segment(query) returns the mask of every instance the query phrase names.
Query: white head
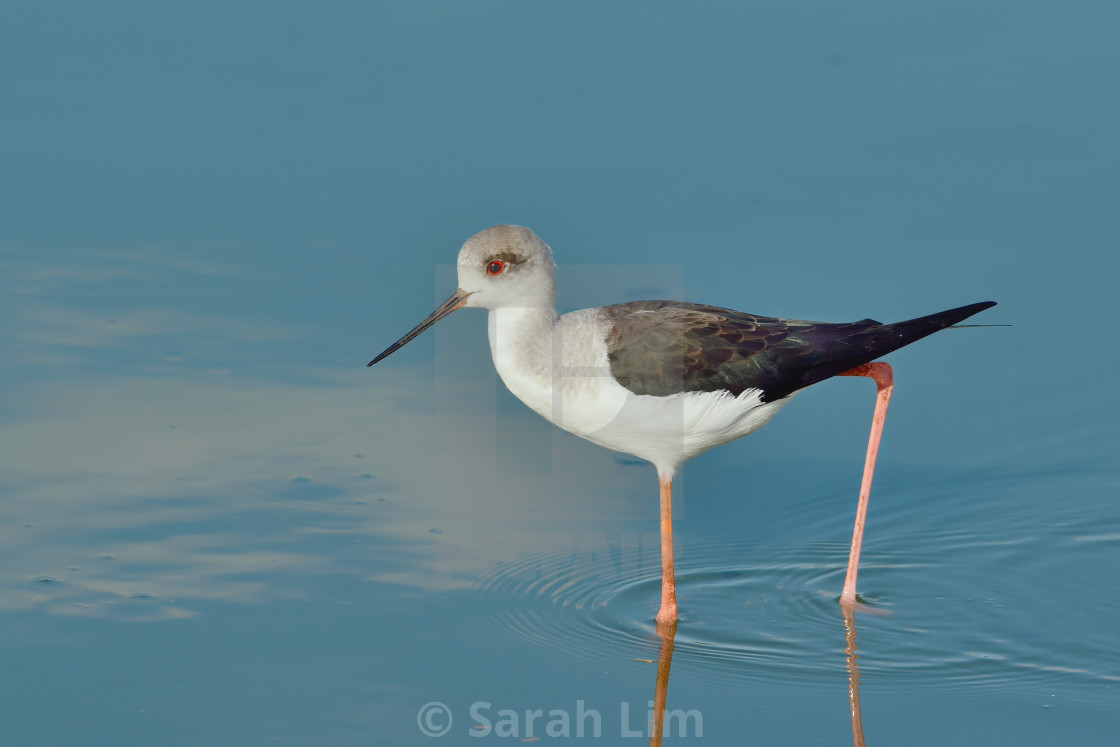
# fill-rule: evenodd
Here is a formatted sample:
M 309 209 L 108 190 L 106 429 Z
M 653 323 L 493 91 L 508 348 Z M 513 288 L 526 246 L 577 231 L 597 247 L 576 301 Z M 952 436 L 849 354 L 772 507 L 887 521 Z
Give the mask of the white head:
M 555 301 L 554 263 L 549 247 L 530 230 L 521 226 L 498 225 L 479 232 L 465 242 L 458 255 L 458 291 L 415 328 L 367 364 L 372 365 L 391 354 L 438 321 L 459 308 L 474 307 L 489 309 L 543 307 L 552 308 Z
M 554 264 L 549 247 L 529 229 L 519 226 L 499 225 L 480 232 L 466 241 L 459 252 L 457 264 L 459 293 L 470 294 L 465 300 L 464 306 L 485 308 L 553 306 L 555 301 Z

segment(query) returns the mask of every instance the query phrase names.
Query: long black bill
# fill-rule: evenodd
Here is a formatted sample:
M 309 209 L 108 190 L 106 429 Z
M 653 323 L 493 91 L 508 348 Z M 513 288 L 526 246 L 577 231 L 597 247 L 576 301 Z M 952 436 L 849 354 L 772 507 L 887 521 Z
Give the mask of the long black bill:
M 443 318 L 465 305 L 467 298 L 473 293 L 464 291 L 460 289 L 424 320 L 412 330 L 368 363 L 367 367 L 371 366 L 390 355 Z

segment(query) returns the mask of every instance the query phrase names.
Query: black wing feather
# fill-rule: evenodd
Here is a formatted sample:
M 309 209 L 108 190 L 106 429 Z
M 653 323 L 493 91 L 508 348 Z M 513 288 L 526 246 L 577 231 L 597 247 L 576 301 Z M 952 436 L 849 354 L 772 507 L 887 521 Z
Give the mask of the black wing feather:
M 737 395 L 748 389 L 761 389 L 763 401 L 773 401 L 875 359 L 992 306 L 995 302 L 982 302 L 899 323 L 886 324 L 870 319 L 844 324 L 814 322 L 763 317 L 721 308 L 675 301 L 643 301 L 602 307 L 612 327 L 607 342 L 612 376 L 633 393 L 663 396 L 679 392 L 725 390 Z

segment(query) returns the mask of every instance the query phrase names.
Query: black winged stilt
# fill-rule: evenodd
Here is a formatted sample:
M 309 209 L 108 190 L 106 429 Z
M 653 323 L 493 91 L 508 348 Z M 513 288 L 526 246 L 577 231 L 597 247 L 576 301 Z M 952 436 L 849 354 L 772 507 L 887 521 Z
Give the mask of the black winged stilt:
M 472 306 L 489 310 L 488 331 L 494 367 L 511 392 L 537 413 L 560 427 L 597 444 L 653 463 L 660 481 L 662 596 L 657 621 L 663 624 L 677 619 L 672 526 L 672 481 L 676 471 L 688 458 L 758 430 L 801 389 L 837 375 L 871 377 L 878 390 L 845 583 L 840 600 L 846 611 L 855 607 L 858 565 L 867 505 L 885 417 L 893 386 L 892 367 L 875 359 L 993 306 L 995 302 L 981 302 L 898 323 L 885 324 L 869 319 L 848 323 L 825 323 L 764 317 L 716 307 L 673 301 L 639 301 L 557 314 L 553 259 L 549 247 L 527 228 L 501 224 L 474 235 L 462 247 L 457 258 L 458 290 L 436 311 L 368 364 L 372 366 L 457 309 Z

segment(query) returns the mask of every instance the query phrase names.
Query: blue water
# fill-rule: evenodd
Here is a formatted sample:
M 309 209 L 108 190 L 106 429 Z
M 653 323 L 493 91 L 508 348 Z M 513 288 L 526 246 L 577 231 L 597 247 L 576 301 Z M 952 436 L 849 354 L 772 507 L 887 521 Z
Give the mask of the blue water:
M 1111 4 L 766 5 L 758 4 L 289 3 L 57 3 L 0 9 L 0 642 L 0 745 L 321 745 L 518 743 L 531 738 L 646 743 L 646 714 L 660 689 L 689 739 L 714 744 L 853 744 L 853 704 L 867 744 L 1113 745 L 1120 722 L 1120 546 L 1116 318 L 1120 102 L 1114 95 L 1119 11 Z M 373 370 L 363 365 L 452 292 L 454 253 L 471 233 L 501 221 L 532 226 L 555 250 L 563 310 L 646 297 L 680 298 L 784 317 L 894 321 L 988 298 L 1001 304 L 974 321 L 1014 326 L 944 332 L 891 355 L 897 381 L 872 499 L 860 587 L 868 608 L 846 622 L 837 606 L 874 395 L 868 381 L 837 378 L 802 393 L 763 432 L 691 460 L 675 488 L 681 617 L 671 651 L 652 622 L 658 600 L 657 488 L 653 469 L 555 430 L 506 393 L 490 364 L 483 313 L 459 312 Z

